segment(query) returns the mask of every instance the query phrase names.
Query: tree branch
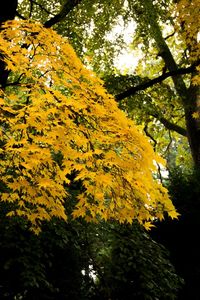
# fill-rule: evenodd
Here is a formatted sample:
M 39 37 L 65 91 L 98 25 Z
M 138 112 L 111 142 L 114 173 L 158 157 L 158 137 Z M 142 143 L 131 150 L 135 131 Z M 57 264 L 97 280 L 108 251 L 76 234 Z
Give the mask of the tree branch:
M 182 127 L 176 124 L 171 122 L 164 117 L 159 115 L 158 113 L 151 113 L 151 117 L 152 116 L 158 120 L 165 126 L 165 128 L 176 132 L 180 134 L 181 135 L 186 137 L 187 135 L 187 130 Z
M 60 21 L 64 19 L 64 17 L 68 15 L 73 9 L 75 7 L 83 0 L 67 0 L 61 9 L 61 10 L 58 14 L 51 18 L 43 24 L 47 28 L 49 28 L 51 27 Z
M 147 136 L 152 140 L 153 144 L 154 151 L 155 151 L 157 143 L 156 139 L 154 139 L 154 137 L 149 133 L 148 129 L 148 125 L 146 124 L 144 128 L 144 131 L 146 135 Z
M 131 87 L 127 90 L 115 96 L 116 101 L 119 101 L 127 97 L 133 96 L 136 92 L 147 89 L 147 88 L 152 86 L 158 83 L 160 83 L 167 78 L 171 77 L 172 76 L 188 74 L 194 72 L 196 67 L 200 64 L 200 60 L 197 60 L 196 62 L 189 67 L 185 68 L 180 68 L 176 70 L 167 72 L 158 77 L 148 81 L 142 83 L 136 86 L 132 87 Z
M 22 16 L 17 10 L 16 12 L 16 16 L 23 20 L 28 20 L 23 16 Z
M 175 30 L 174 32 L 165 37 L 164 40 L 166 40 L 171 37 L 175 35 Z
M 31 4 L 32 3 L 38 6 L 45 12 L 50 15 L 54 15 L 49 11 L 42 5 L 36 1 L 32 0 L 31 0 Z

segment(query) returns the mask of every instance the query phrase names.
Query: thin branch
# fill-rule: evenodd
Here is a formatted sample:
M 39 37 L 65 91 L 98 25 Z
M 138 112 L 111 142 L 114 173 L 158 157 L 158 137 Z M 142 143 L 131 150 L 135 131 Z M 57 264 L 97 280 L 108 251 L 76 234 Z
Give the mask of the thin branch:
M 171 37 L 175 35 L 175 30 L 174 32 L 170 34 L 164 38 L 166 40 Z
M 147 88 L 159 83 L 160 83 L 167 78 L 171 77 L 172 76 L 188 74 L 194 72 L 196 67 L 200 64 L 200 60 L 197 60 L 196 62 L 189 67 L 185 68 L 180 68 L 176 70 L 167 72 L 158 77 L 148 81 L 142 83 L 136 86 L 131 87 L 127 90 L 115 96 L 116 101 L 119 101 L 126 98 L 127 97 L 133 96 L 136 92 L 147 89 Z
M 157 161 L 156 163 L 157 167 L 157 172 L 159 179 L 161 183 L 162 185 L 163 183 L 163 179 L 160 165 Z
M 16 12 L 16 16 L 23 20 L 28 20 L 23 16 L 22 16 L 17 10 Z
M 51 27 L 62 20 L 77 6 L 82 0 L 67 0 L 64 5 L 63 5 L 61 10 L 58 14 L 51 18 L 43 24 L 47 28 L 49 28 Z
M 26 73 L 22 73 L 22 75 L 21 73 L 17 80 L 13 82 L 9 82 L 5 84 L 5 87 L 10 86 L 15 86 L 20 84 L 21 77 L 22 78 L 25 74 Z
M 30 19 L 32 14 L 33 8 L 33 0 L 30 0 L 30 5 L 29 18 Z
M 144 131 L 146 135 L 147 136 L 152 140 L 154 145 L 153 146 L 155 152 L 156 149 L 157 141 L 155 140 L 153 136 L 149 133 L 148 129 L 148 125 L 146 124 L 144 128 Z
M 49 11 L 42 5 L 36 1 L 32 0 L 30 0 L 32 4 L 34 4 L 40 7 L 41 9 L 42 10 L 48 14 L 50 15 L 54 15 Z
M 169 153 L 170 148 L 172 144 L 173 139 L 172 141 L 172 139 L 171 132 L 170 129 L 168 133 L 169 137 L 169 142 L 164 153 L 165 153 L 165 156 L 168 152 Z

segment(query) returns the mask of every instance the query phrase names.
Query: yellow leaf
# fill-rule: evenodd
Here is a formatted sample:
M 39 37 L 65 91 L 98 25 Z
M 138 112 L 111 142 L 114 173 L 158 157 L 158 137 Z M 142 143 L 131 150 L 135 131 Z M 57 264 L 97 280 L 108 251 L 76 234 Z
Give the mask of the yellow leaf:
M 153 227 L 155 227 L 155 225 L 154 225 L 150 222 L 145 222 L 144 224 L 144 228 L 147 230 L 149 230 Z
M 168 211 L 168 215 L 173 219 L 177 219 L 180 215 L 177 211 L 176 213 L 176 210 L 171 210 L 173 211 Z
M 44 179 L 40 179 L 38 182 L 38 186 L 41 187 L 47 188 L 48 187 L 53 187 L 54 185 L 54 184 L 53 180 L 52 180 L 48 178 L 42 178 Z

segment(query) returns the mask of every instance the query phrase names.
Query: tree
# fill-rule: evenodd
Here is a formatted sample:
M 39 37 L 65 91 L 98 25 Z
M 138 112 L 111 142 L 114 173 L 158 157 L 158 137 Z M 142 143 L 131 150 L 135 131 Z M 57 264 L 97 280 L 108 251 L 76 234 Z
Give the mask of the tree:
M 2 25 L 0 46 L 6 68 L 9 72 L 9 77 L 1 92 L 1 151 L 2 159 L 1 163 L 2 181 L 4 189 L 1 199 L 12 204 L 12 210 L 8 215 L 26 216 L 36 231 L 41 220 L 48 220 L 53 216 L 66 219 L 63 202 L 67 199 L 67 187 L 74 181 L 80 181 L 82 188 L 73 212 L 74 217 L 85 217 L 88 221 L 92 220 L 117 218 L 120 222 L 131 222 L 135 217 L 141 224 L 145 221 L 152 221 L 155 217 L 162 218 L 163 211 L 167 211 L 172 218 L 177 216 L 174 208 L 167 195 L 167 191 L 151 176 L 154 169 L 154 162 L 159 160 L 154 153 L 148 142 L 131 121 L 118 109 L 114 99 L 106 93 L 100 82 L 92 72 L 83 67 L 70 45 L 53 31 L 45 28 L 38 24 L 25 21 L 10 21 Z M 62 158 L 59 163 L 55 158 L 56 153 L 61 153 Z M 147 222 L 145 226 L 151 225 Z

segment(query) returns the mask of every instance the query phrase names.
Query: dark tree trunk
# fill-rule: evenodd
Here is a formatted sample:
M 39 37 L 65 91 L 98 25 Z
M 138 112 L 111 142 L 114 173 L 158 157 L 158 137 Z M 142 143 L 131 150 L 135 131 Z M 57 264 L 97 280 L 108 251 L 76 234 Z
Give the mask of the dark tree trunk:
M 15 17 L 18 4 L 18 0 L 3 0 L 5 1 L 0 1 L 0 29 L 3 22 L 14 19 Z M 5 64 L 2 58 L 3 58 L 1 52 L 0 54 L 0 84 L 1 88 L 4 88 L 6 84 L 9 73 L 9 71 L 5 69 Z

